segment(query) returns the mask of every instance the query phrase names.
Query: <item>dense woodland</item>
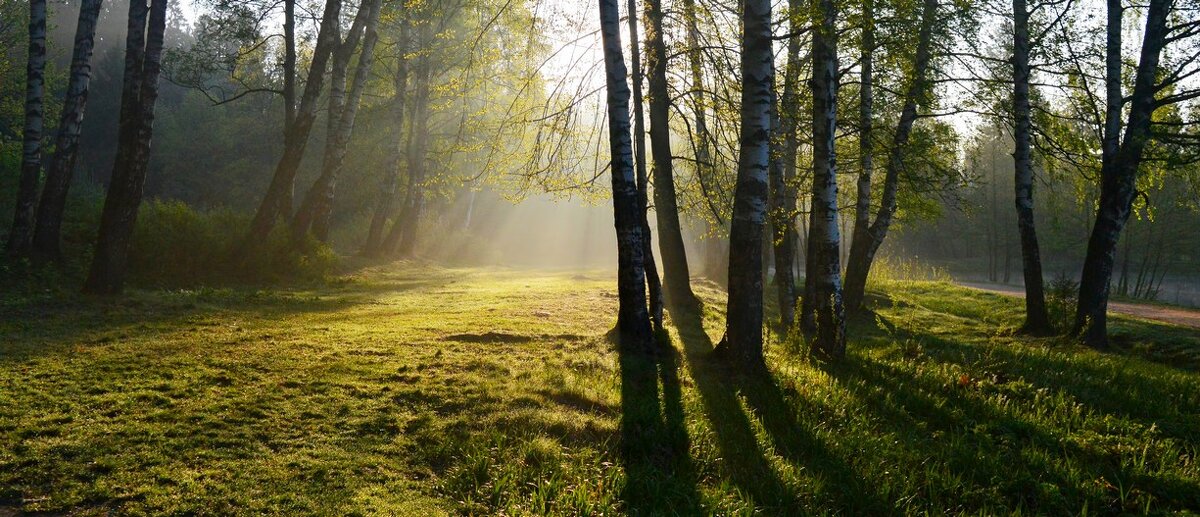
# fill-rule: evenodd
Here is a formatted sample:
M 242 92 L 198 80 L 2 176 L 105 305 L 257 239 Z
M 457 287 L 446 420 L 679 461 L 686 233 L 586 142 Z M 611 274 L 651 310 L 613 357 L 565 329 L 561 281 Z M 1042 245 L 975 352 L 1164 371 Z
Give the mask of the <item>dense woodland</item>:
M 349 272 L 389 263 L 464 267 L 531 264 L 573 269 L 614 268 L 610 329 L 620 352 L 674 371 L 672 328 L 720 314 L 712 360 L 747 378 L 775 379 L 780 343 L 812 365 L 846 369 L 882 329 L 899 343 L 892 317 L 904 318 L 895 279 L 951 281 L 1023 296 L 1016 321 L 969 330 L 1110 353 L 1131 349 L 1128 331 L 1110 329 L 1110 302 L 1176 309 L 1200 306 L 1200 3 L 1195 0 L 1011 0 L 642 0 L 585 2 L 549 0 L 3 0 L 0 7 L 0 225 L 5 252 L 0 272 L 14 321 L 28 319 L 30 304 L 66 299 L 109 305 L 152 293 L 336 288 Z M 1086 495 L 1059 506 L 1019 503 L 892 507 L 894 511 L 1088 511 Z M 1161 491 L 1139 511 L 1200 509 L 1193 473 L 1190 490 Z M 749 508 L 784 508 L 753 492 Z M 810 510 L 863 508 L 839 500 Z M 1196 430 L 1180 439 L 1195 460 Z M 516 513 L 572 513 L 553 506 Z

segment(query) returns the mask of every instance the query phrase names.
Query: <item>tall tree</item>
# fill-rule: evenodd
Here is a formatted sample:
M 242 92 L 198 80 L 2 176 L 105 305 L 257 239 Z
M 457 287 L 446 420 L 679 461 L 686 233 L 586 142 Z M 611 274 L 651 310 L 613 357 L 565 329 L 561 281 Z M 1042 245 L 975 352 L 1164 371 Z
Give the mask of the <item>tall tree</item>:
M 762 326 L 763 322 L 763 237 L 768 205 L 768 172 L 770 156 L 771 121 L 770 116 L 773 93 L 774 71 L 771 25 L 771 4 L 769 0 L 744 0 L 743 5 L 741 72 L 743 83 L 740 113 L 739 158 L 730 239 L 726 337 L 723 344 L 743 366 L 754 368 L 764 367 Z
M 771 181 L 772 219 L 775 272 L 775 281 L 782 328 L 786 331 L 790 330 L 794 322 L 796 301 L 794 267 L 797 236 L 796 227 L 796 161 L 799 143 L 798 133 L 800 62 L 800 35 L 803 31 L 804 11 L 802 0 L 789 0 L 788 16 L 791 35 L 788 39 L 787 60 L 784 75 L 783 93 L 775 118 L 779 120 L 778 133 L 772 141 L 779 147 L 773 154 L 773 159 L 781 165 L 777 172 L 773 166 Z
M 645 142 L 644 107 L 642 92 L 643 80 L 639 43 L 636 0 L 629 0 L 627 4 L 630 39 L 633 92 L 633 140 L 640 209 L 645 239 L 644 261 L 649 295 L 651 320 L 656 331 L 661 330 L 663 322 L 663 302 L 662 287 L 655 260 L 648 217 L 648 194 L 649 186 L 646 162 Z
M 418 229 L 424 206 L 424 189 L 426 178 L 428 142 L 428 122 L 432 75 L 432 65 L 428 56 L 422 56 L 417 68 L 417 75 L 414 90 L 412 117 L 412 134 L 407 157 L 408 180 L 405 200 L 398 218 L 394 223 L 385 243 L 385 249 L 404 257 L 411 256 L 415 250 Z M 425 30 L 426 36 L 420 39 L 427 42 L 432 41 L 429 31 Z
M 55 141 L 55 151 L 48 168 L 37 211 L 32 242 L 33 253 L 38 259 L 57 261 L 61 259 L 60 245 L 62 218 L 77 156 L 79 137 L 86 107 L 91 75 L 91 62 L 97 21 L 102 4 L 102 0 L 82 0 L 74 39 L 70 75 L 65 99 Z
M 836 119 L 838 76 L 836 9 L 832 0 L 817 0 L 813 25 L 813 75 L 812 80 L 813 102 L 813 179 L 809 234 L 809 270 L 812 274 L 812 299 L 809 303 L 815 316 L 817 334 L 812 346 L 814 353 L 833 360 L 844 356 L 846 346 L 845 319 L 840 272 L 840 239 L 838 219 L 836 164 Z
M 900 117 L 890 145 L 880 206 L 874 221 L 862 232 L 856 231 L 852 238 L 846 273 L 846 305 L 852 310 L 858 310 L 862 305 L 867 280 L 875 256 L 886 236 L 897 208 L 897 197 L 901 174 L 906 165 L 907 148 L 918 113 L 918 104 L 929 91 L 930 85 L 928 75 L 932 57 L 932 37 L 937 15 L 937 0 L 923 0 L 920 26 L 910 81 L 906 91 Z M 859 194 L 869 194 L 869 182 L 866 190 L 860 182 Z M 858 200 L 860 206 L 867 202 Z
M 855 216 L 852 239 L 856 241 L 870 233 L 871 217 L 872 184 L 874 168 L 874 54 L 876 46 L 876 26 L 874 0 L 863 0 L 861 6 L 862 10 L 860 51 L 859 130 L 859 149 L 860 169 L 856 185 L 856 195 Z M 850 293 L 853 289 L 847 284 L 847 299 L 852 309 L 856 308 L 853 304 L 854 295 Z
M 142 197 L 149 162 L 155 105 L 158 97 L 158 80 L 161 67 L 168 0 L 153 0 L 149 6 L 146 0 L 131 0 L 129 8 L 124 72 L 119 125 L 118 148 L 101 218 L 98 238 L 84 291 L 94 294 L 111 295 L 121 293 L 124 283 L 130 240 L 133 233 Z
M 1032 125 L 1030 101 L 1030 12 L 1027 6 L 1027 0 L 1013 0 L 1013 76 L 1014 160 L 1015 204 L 1021 243 L 1025 292 L 1026 317 L 1022 330 L 1034 334 L 1048 334 L 1051 329 L 1045 300 L 1041 260 L 1035 224 L 1033 194 L 1033 168 L 1031 151 Z
M 397 130 L 388 165 L 385 184 L 371 222 L 366 243 L 363 250 L 366 256 L 379 256 L 383 251 L 384 229 L 388 220 L 392 216 L 400 188 L 400 174 L 407 142 L 403 129 L 405 125 L 406 103 L 408 91 L 409 62 L 407 56 L 409 41 L 409 23 L 406 15 L 400 21 L 399 35 L 396 47 L 398 56 L 396 70 L 393 79 L 393 96 L 391 102 L 392 121 Z M 412 137 L 409 130 L 407 139 Z
M 618 253 L 618 296 L 619 300 L 618 327 L 622 347 L 632 350 L 649 350 L 653 343 L 645 290 L 644 259 L 643 255 L 645 234 L 638 214 L 639 202 L 633 159 L 629 112 L 630 93 L 621 42 L 619 13 L 617 0 L 599 0 L 599 14 L 605 66 L 614 214 Z
M 699 303 L 690 286 L 690 275 L 680 222 L 672 159 L 669 116 L 670 102 L 667 78 L 667 57 L 663 26 L 663 12 L 661 0 L 645 0 L 646 51 L 651 150 L 653 165 L 651 172 L 654 180 L 655 211 L 659 233 L 659 245 L 663 263 L 663 280 L 667 294 L 672 304 L 679 307 L 694 307 Z
M 328 114 L 329 126 L 320 175 L 309 190 L 292 221 L 292 235 L 295 242 L 301 242 L 311 230 L 317 240 L 328 241 L 329 221 L 332 213 L 337 179 L 342 169 L 362 96 L 373 64 L 375 47 L 378 37 L 376 28 L 380 14 L 381 0 L 369 0 L 362 5 L 349 35 L 334 52 Z M 347 93 L 346 79 L 350 61 L 361 37 L 362 45 L 354 75 Z
M 324 76 L 333 52 L 340 42 L 340 20 L 342 0 L 328 0 L 325 5 L 305 87 L 293 120 L 285 137 L 284 151 L 277 164 L 270 184 L 256 212 L 246 236 L 238 252 L 242 259 L 246 258 L 258 243 L 265 242 L 278 219 L 291 216 L 291 201 L 295 178 L 316 117 L 317 105 L 324 83 Z
M 1120 25 L 1121 17 L 1115 10 L 1123 9 L 1119 2 L 1109 1 L 1106 91 L 1108 98 L 1103 147 L 1099 202 L 1081 277 L 1079 298 L 1073 331 L 1089 346 L 1101 349 L 1108 347 L 1106 319 L 1110 286 L 1117 245 L 1122 230 L 1129 217 L 1136 192 L 1136 179 L 1146 146 L 1152 136 L 1152 117 L 1157 108 L 1200 96 L 1200 91 L 1179 92 L 1162 96 L 1157 95 L 1190 74 L 1178 69 L 1161 77 L 1160 62 L 1163 51 L 1169 41 L 1175 41 L 1195 35 L 1200 23 L 1186 20 L 1168 26 L 1175 0 L 1151 0 L 1146 10 L 1146 20 L 1132 94 L 1128 98 L 1128 108 L 1123 136 L 1117 142 L 1117 136 L 1124 100 L 1120 92 Z
M 28 254 L 31 246 L 39 183 L 42 170 L 42 134 L 44 122 L 44 72 L 46 60 L 46 0 L 30 0 L 29 38 L 26 74 L 25 119 L 24 123 L 21 170 L 14 216 L 5 250 L 12 256 L 24 256 Z

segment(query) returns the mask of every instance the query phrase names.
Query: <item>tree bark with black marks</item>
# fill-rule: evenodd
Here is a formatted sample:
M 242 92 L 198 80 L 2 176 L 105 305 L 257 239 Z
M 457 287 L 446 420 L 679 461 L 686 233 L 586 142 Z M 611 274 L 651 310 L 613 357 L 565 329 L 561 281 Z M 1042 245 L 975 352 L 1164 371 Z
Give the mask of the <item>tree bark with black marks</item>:
M 1157 76 L 1162 52 L 1167 42 L 1167 24 L 1173 0 L 1151 0 L 1147 9 L 1146 22 L 1133 91 L 1128 100 L 1129 106 L 1124 134 L 1115 150 L 1109 150 L 1102 165 L 1100 198 L 1095 221 L 1089 241 L 1081 279 L 1077 311 L 1073 331 L 1089 346 L 1099 349 L 1108 348 L 1106 317 L 1110 286 L 1117 245 L 1122 230 L 1129 217 L 1136 192 L 1136 178 L 1145 147 L 1151 136 L 1152 114 L 1162 103 L 1155 97 L 1158 92 Z M 1116 128 L 1111 118 L 1121 113 L 1119 59 L 1119 36 L 1115 39 L 1118 47 L 1112 48 L 1113 32 L 1119 32 L 1120 27 L 1110 27 L 1109 44 L 1109 103 L 1104 146 L 1107 151 L 1111 144 L 1109 127 Z M 1110 11 L 1109 22 L 1119 21 L 1120 17 Z M 1118 2 L 1114 8 L 1121 9 Z M 1114 109 L 1114 101 L 1119 105 Z
M 648 180 L 645 147 L 645 129 L 643 112 L 644 106 L 642 94 L 643 85 L 639 43 L 636 0 L 629 0 L 627 4 L 630 39 L 633 91 L 633 142 L 635 154 L 636 176 L 639 194 L 640 209 L 644 234 L 644 265 L 648 288 L 651 319 L 655 330 L 660 332 L 663 327 L 663 303 L 662 286 L 654 256 L 650 227 L 648 221 Z
M 773 93 L 774 70 L 771 25 L 771 3 L 767 0 L 745 0 L 743 6 L 743 23 L 741 69 L 743 81 L 740 115 L 740 149 L 730 239 L 726 335 L 722 345 L 746 368 L 764 368 L 763 341 L 763 236 L 768 207 L 768 172 L 770 156 L 771 121 L 770 116 Z
M 431 64 L 427 56 L 421 58 L 417 70 L 413 101 L 411 137 L 407 161 L 408 177 L 406 197 L 400 213 L 383 245 L 386 252 L 404 257 L 410 257 L 415 250 L 417 233 L 424 206 L 424 184 L 427 165 L 426 158 L 428 143 L 428 123 L 431 71 Z M 426 34 L 420 40 L 431 41 L 431 35 Z
M 623 349 L 648 352 L 653 346 L 650 317 L 647 307 L 643 251 L 645 247 L 643 225 L 639 216 L 639 195 L 635 176 L 629 112 L 630 94 L 620 35 L 620 20 L 617 0 L 599 0 L 600 23 L 605 66 L 614 214 L 618 253 L 618 289 L 619 307 L 617 327 Z
M 329 225 L 332 212 L 337 181 L 342 169 L 364 89 L 374 61 L 374 49 L 379 36 L 376 29 L 381 7 L 381 0 L 373 0 L 363 4 L 347 38 L 335 52 L 331 80 L 331 93 L 329 107 L 329 130 L 324 151 L 321 173 L 310 188 L 292 221 L 292 238 L 295 243 L 301 243 L 310 232 L 320 241 L 327 242 L 329 237 Z M 349 64 L 361 38 L 362 46 L 348 92 L 346 92 L 346 80 Z
M 800 57 L 800 41 L 798 35 L 803 29 L 803 6 L 801 0 L 789 0 L 789 29 L 793 35 L 788 39 L 787 62 L 784 74 L 783 94 L 776 115 L 779 121 L 778 133 L 772 141 L 779 147 L 773 157 L 779 164 L 778 173 L 772 168 L 771 184 L 773 243 L 775 270 L 775 280 L 781 323 L 784 332 L 789 332 L 795 321 L 795 255 L 797 236 L 795 221 L 797 215 L 795 182 L 796 178 L 796 161 L 799 144 L 798 133 Z
M 1026 318 L 1021 330 L 1036 335 L 1050 334 L 1051 326 L 1046 306 L 1039 246 L 1035 227 L 1033 195 L 1033 168 L 1031 152 L 1032 128 L 1030 97 L 1030 52 L 1029 13 L 1026 0 L 1013 0 L 1014 22 L 1013 70 L 1014 166 L 1015 204 L 1021 243 L 1025 292 Z
M 860 310 L 864 297 L 866 284 L 874 258 L 886 236 L 897 208 L 897 195 L 899 187 L 899 177 L 905 166 L 905 157 L 913 126 L 917 118 L 918 101 L 929 90 L 928 71 L 932 58 L 932 37 L 937 15 L 937 0 L 923 0 L 923 5 L 917 46 L 913 64 L 913 76 L 904 96 L 904 102 L 899 120 L 890 146 L 880 207 L 873 222 L 863 232 L 855 231 L 852 238 L 846 273 L 846 306 L 851 310 Z M 859 194 L 869 194 L 870 185 L 859 184 Z M 858 200 L 860 206 L 864 200 Z
M 46 60 L 46 31 L 47 17 L 45 0 L 30 0 L 29 40 L 27 56 L 25 109 L 21 170 L 14 215 L 6 246 L 7 253 L 12 256 L 27 256 L 31 248 L 39 186 L 42 169 L 42 137 L 44 122 L 44 72 Z
M 827 359 L 838 359 L 844 356 L 846 346 L 845 319 L 840 272 L 840 236 L 838 222 L 836 163 L 836 119 L 838 76 L 836 9 L 832 0 L 817 0 L 813 25 L 813 181 L 809 236 L 809 256 L 813 299 L 809 302 L 816 322 L 816 336 L 812 343 L 812 352 Z
M 397 134 L 388 167 L 386 181 L 369 228 L 367 240 L 362 251 L 366 256 L 379 256 L 383 251 L 384 229 L 388 220 L 393 214 L 401 183 L 400 171 L 404 156 L 407 140 L 401 134 L 405 123 L 406 103 L 408 92 L 408 61 L 405 55 L 409 42 L 409 24 L 406 17 L 400 21 L 399 37 L 396 49 L 399 56 L 395 75 L 393 80 L 394 90 L 391 107 L 395 127 L 400 128 Z M 411 138 L 410 130 L 407 137 Z
M 295 178 L 308 141 L 311 130 L 316 118 L 317 105 L 324 83 L 324 76 L 332 55 L 340 40 L 340 30 L 339 23 L 342 0 L 328 0 L 325 5 L 315 47 L 305 87 L 293 121 L 285 137 L 284 152 L 277 164 L 271 183 L 258 208 L 238 253 L 241 259 L 246 259 L 258 244 L 266 241 L 277 220 L 291 215 L 291 201 Z
M 38 204 L 32 240 L 32 253 L 37 260 L 61 261 L 60 245 L 62 218 L 78 152 L 78 142 L 87 103 L 91 73 L 91 58 L 93 53 L 95 32 L 102 0 L 82 0 L 74 40 L 70 73 L 66 94 L 55 141 L 55 152 L 46 171 L 46 178 Z
M 860 169 L 856 185 L 856 194 L 855 217 L 851 242 L 869 234 L 871 219 L 872 180 L 874 169 L 874 79 L 875 21 L 873 0 L 863 0 L 861 46 L 859 122 L 859 133 Z M 854 310 L 854 296 L 847 292 L 847 301 Z M 849 292 L 851 286 L 846 285 Z
M 285 139 L 296 117 L 296 77 L 297 59 L 295 29 L 295 0 L 284 0 L 284 20 L 283 24 L 284 36 L 283 87 L 282 94 L 285 108 L 284 131 Z
M 143 194 L 150 156 L 155 106 L 158 95 L 158 80 L 161 68 L 168 0 L 153 0 L 149 6 L 145 0 L 131 0 L 129 10 L 126 43 L 125 66 L 117 152 L 101 218 L 98 238 L 84 291 L 92 294 L 115 295 L 122 291 L 126 277 L 129 248 Z
M 645 0 L 646 49 L 650 147 L 653 163 L 651 173 L 654 180 L 655 213 L 658 225 L 660 252 L 663 264 L 663 281 L 667 296 L 673 306 L 695 308 L 699 303 L 690 286 L 690 274 L 679 216 L 679 210 L 675 185 L 669 121 L 670 101 L 666 72 L 667 66 L 667 57 L 663 26 L 663 12 L 661 0 Z

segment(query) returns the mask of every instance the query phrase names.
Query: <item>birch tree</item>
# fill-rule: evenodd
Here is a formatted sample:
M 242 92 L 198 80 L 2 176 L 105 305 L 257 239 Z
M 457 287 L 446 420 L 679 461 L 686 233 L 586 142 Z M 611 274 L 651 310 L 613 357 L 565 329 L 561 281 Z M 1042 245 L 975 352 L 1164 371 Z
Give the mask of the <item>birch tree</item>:
M 42 171 L 42 136 L 44 121 L 44 72 L 46 61 L 46 0 L 30 0 L 29 40 L 27 56 L 26 78 L 25 113 L 23 133 L 22 157 L 15 212 L 6 247 L 6 252 L 13 256 L 26 256 L 30 250 L 38 192 Z
M 99 234 L 84 291 L 92 294 L 113 295 L 122 292 L 126 275 L 129 248 L 143 194 L 150 155 L 155 106 L 158 96 L 158 80 L 161 68 L 168 0 L 131 0 L 129 8 L 117 152 L 100 222 Z
M 645 291 L 644 259 L 643 255 L 645 235 L 638 216 L 639 196 L 635 177 L 629 111 L 630 94 L 620 35 L 620 20 L 617 0 L 599 0 L 600 29 L 602 37 L 606 82 L 611 179 L 618 252 L 618 296 L 619 300 L 618 327 L 622 347 L 632 350 L 650 351 L 653 341 Z
M 32 254 L 39 260 L 59 261 L 62 257 L 60 247 L 62 218 L 78 152 L 79 137 L 86 108 L 91 76 L 91 60 L 97 22 L 101 7 L 102 0 L 81 0 L 74 41 L 68 86 L 55 140 L 55 152 L 46 171 L 46 177 L 38 205 L 32 240 Z
M 770 156 L 771 121 L 770 116 L 773 93 L 774 69 L 771 26 L 771 3 L 767 0 L 745 0 L 743 4 L 741 71 L 743 82 L 740 113 L 739 155 L 730 238 L 726 335 L 722 345 L 745 367 L 764 368 L 762 324 L 763 320 L 763 237 L 768 205 L 768 172 Z

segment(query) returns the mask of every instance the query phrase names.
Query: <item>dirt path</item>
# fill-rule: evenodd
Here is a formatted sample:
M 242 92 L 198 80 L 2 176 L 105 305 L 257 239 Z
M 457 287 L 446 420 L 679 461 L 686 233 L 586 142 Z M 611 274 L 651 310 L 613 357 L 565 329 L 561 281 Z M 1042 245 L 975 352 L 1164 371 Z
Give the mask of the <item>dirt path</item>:
M 1116 313 L 1188 327 L 1200 329 L 1200 310 L 1147 304 L 1140 304 L 1124 302 L 1110 302 L 1108 305 L 1110 313 Z M 1024 297 L 1024 289 L 1018 286 L 975 282 L 957 282 L 961 286 L 1018 297 Z

